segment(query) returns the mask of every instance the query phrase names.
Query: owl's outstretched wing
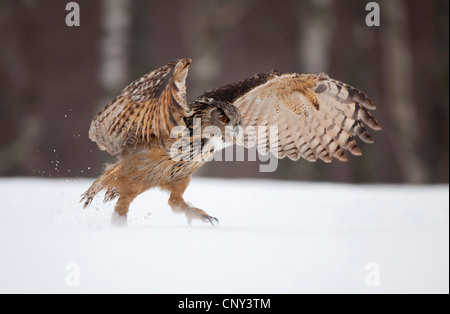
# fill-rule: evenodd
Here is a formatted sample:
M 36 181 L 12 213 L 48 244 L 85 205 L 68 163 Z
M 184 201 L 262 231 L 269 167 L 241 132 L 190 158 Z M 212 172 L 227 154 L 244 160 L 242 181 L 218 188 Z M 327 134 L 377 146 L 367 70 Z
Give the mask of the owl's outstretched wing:
M 164 66 L 147 74 L 128 85 L 123 91 L 96 116 L 92 122 L 89 134 L 90 139 L 98 144 L 99 148 L 108 152 L 113 155 L 121 153 L 125 147 L 140 141 L 149 142 L 152 135 L 160 139 L 164 136 L 170 134 L 171 128 L 184 123 L 182 119 L 188 111 L 187 105 L 185 80 L 192 60 L 185 58 L 166 63 Z
M 261 144 L 259 136 L 256 142 L 248 140 L 254 135 L 246 130 L 264 127 L 269 134 L 271 126 L 278 128 L 278 140 L 276 145 L 269 150 L 279 158 L 288 157 L 293 160 L 297 160 L 301 157 L 313 162 L 319 158 L 326 162 L 332 162 L 332 156 L 342 161 L 347 161 L 344 150 L 348 150 L 354 155 L 361 155 L 361 151 L 355 140 L 356 135 L 365 142 L 372 143 L 373 139 L 364 124 L 375 130 L 381 130 L 380 126 L 369 110 L 374 110 L 375 106 L 369 98 L 362 92 L 344 83 L 334 80 L 324 74 L 316 75 L 310 74 L 282 73 L 273 71 L 265 74 L 258 74 L 248 79 L 213 90 L 205 92 L 199 99 L 212 99 L 229 103 L 239 108 L 245 133 L 244 145 L 250 146 L 255 144 L 265 152 L 271 147 L 273 134 L 265 137 Z

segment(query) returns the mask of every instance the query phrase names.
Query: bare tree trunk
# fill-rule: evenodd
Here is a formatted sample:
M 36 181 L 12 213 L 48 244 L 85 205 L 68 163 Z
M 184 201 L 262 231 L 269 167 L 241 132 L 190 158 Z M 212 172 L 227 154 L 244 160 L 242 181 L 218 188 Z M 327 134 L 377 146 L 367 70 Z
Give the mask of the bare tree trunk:
M 413 65 L 411 51 L 409 44 L 408 22 L 406 12 L 406 7 L 403 1 L 386 1 L 382 3 L 385 22 L 381 27 L 385 27 L 382 48 L 383 49 L 384 61 L 386 100 L 387 106 L 390 110 L 397 127 L 396 143 L 399 147 L 396 157 L 401 165 L 405 181 L 415 183 L 424 183 L 427 179 L 424 164 L 417 154 L 418 135 L 419 130 L 413 89 Z
M 124 86 L 128 80 L 129 72 L 129 43 L 131 2 L 127 0 L 102 0 L 102 28 L 105 35 L 102 37 L 101 46 L 102 63 L 101 68 L 101 82 L 108 96 L 115 93 Z
M 185 24 L 186 24 L 184 37 L 194 60 L 195 64 L 190 70 L 191 79 L 197 83 L 191 90 L 193 95 L 199 95 L 205 91 L 212 88 L 212 84 L 218 77 L 222 70 L 223 50 L 222 43 L 224 34 L 239 21 L 242 16 L 251 2 L 237 0 L 227 1 L 219 1 L 191 1 L 186 4 Z
M 328 70 L 330 58 L 331 46 L 332 27 L 334 22 L 330 9 L 334 1 L 315 1 L 300 7 L 299 25 L 300 31 L 299 41 L 300 63 L 303 71 L 307 73 L 314 73 L 325 72 Z

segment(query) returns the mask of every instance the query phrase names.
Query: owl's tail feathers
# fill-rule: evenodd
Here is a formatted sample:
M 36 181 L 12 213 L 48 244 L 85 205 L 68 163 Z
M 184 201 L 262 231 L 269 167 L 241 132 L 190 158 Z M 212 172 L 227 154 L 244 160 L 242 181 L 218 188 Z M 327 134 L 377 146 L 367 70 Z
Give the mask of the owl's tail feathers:
M 106 202 L 114 199 L 119 196 L 117 191 L 114 187 L 114 182 L 117 178 L 117 173 L 118 167 L 117 165 L 113 165 L 106 170 L 91 186 L 86 192 L 82 194 L 80 202 L 84 202 L 83 208 L 85 208 L 90 205 L 97 194 L 103 190 L 107 189 L 104 201 Z

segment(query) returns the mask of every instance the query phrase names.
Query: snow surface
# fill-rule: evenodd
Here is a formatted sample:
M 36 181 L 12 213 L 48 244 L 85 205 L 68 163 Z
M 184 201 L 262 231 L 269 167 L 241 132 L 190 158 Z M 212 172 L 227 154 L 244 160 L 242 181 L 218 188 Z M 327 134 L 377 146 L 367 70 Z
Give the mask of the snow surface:
M 329 184 L 252 180 L 230 180 L 194 178 L 186 193 L 186 199 L 221 220 L 217 228 L 201 223 L 189 228 L 183 215 L 172 214 L 167 204 L 167 193 L 156 190 L 142 194 L 132 205 L 127 227 L 116 227 L 110 224 L 114 203 L 103 204 L 101 198 L 95 200 L 92 206 L 84 211 L 78 201 L 93 180 L 18 179 L 0 179 L 0 293 L 283 293 L 449 293 L 449 185 L 426 186 Z

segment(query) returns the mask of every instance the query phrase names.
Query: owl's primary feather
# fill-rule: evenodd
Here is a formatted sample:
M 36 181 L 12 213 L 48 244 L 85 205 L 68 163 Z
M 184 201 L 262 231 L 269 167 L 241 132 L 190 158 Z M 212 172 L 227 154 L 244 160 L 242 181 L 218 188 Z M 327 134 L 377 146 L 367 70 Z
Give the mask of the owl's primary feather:
M 207 161 L 197 157 L 205 152 L 210 156 L 214 153 L 213 146 L 219 143 L 219 150 L 230 144 L 225 136 L 226 127 L 232 127 L 234 131 L 240 126 L 244 128 L 244 140 L 242 144 L 246 146 L 256 145 L 265 152 L 267 147 L 276 157 L 297 160 L 302 157 L 310 161 L 322 160 L 330 163 L 333 157 L 346 162 L 345 149 L 355 155 L 362 155 L 356 141 L 357 137 L 370 144 L 373 140 L 366 127 L 376 130 L 382 129 L 370 111 L 376 107 L 364 93 L 344 83 L 332 79 L 324 75 L 271 72 L 257 75 L 239 82 L 208 91 L 192 102 L 187 103 L 185 81 L 191 60 L 186 58 L 169 62 L 130 84 L 94 118 L 89 133 L 90 137 L 101 149 L 118 156 L 118 161 L 106 170 L 82 196 L 86 207 L 100 191 L 106 190 L 105 201 L 119 198 L 115 208 L 117 214 L 126 216 L 131 203 L 137 195 L 156 186 L 170 192 L 169 204 L 175 212 L 185 213 L 189 221 L 199 219 L 213 224 L 217 219 L 186 203 L 182 197 L 193 173 Z M 177 126 L 186 127 L 187 135 L 181 143 L 187 142 L 188 150 L 179 152 L 180 159 L 175 159 L 171 149 L 179 142 L 169 134 Z M 208 127 L 215 127 L 222 135 L 218 137 L 203 138 L 203 133 L 196 133 L 196 121 L 200 121 L 199 127 L 204 130 Z M 251 141 L 255 128 L 269 134 L 261 140 Z M 276 127 L 278 140 L 272 148 L 272 127 Z

